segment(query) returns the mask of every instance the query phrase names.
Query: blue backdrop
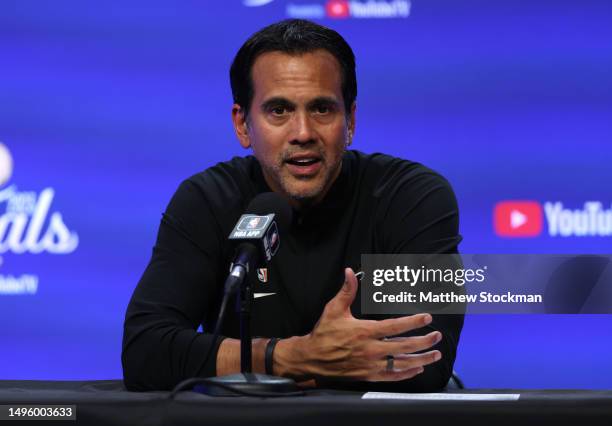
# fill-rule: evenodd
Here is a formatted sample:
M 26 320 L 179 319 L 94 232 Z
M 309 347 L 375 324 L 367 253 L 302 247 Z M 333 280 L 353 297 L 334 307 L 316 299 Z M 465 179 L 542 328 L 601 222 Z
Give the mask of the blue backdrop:
M 359 88 L 355 148 L 367 152 L 380 151 L 422 162 L 444 174 L 455 187 L 461 210 L 462 252 L 472 253 L 610 253 L 612 246 L 612 24 L 612 3 L 605 1 L 570 1 L 494 2 L 489 0 L 335 1 L 186 1 L 176 2 L 137 1 L 112 3 L 3 1 L 0 6 L 0 335 L 2 341 L 0 379 L 108 379 L 121 377 L 120 354 L 123 317 L 128 300 L 149 258 L 162 212 L 181 179 L 234 155 L 246 155 L 235 140 L 230 120 L 229 62 L 245 38 L 264 25 L 288 17 L 310 17 L 341 32 L 357 55 Z M 456 367 L 470 387 L 520 387 L 612 388 L 612 315 L 495 316 L 468 316 L 462 336 Z M 497 234 L 493 218 L 496 204 L 506 199 L 535 201 L 535 214 L 515 205 L 518 217 L 510 234 L 541 216 L 542 227 L 530 228 L 530 237 L 514 238 Z M 594 202 L 590 229 L 581 233 L 579 216 L 587 209 L 584 202 Z M 557 217 L 541 207 L 556 206 Z

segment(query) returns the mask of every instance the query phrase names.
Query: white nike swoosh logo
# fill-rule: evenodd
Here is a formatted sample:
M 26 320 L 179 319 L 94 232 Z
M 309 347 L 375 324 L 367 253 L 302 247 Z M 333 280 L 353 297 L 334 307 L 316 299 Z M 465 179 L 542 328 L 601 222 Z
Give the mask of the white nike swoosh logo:
M 275 293 L 254 293 L 254 298 L 259 298 L 268 296 L 277 294 Z

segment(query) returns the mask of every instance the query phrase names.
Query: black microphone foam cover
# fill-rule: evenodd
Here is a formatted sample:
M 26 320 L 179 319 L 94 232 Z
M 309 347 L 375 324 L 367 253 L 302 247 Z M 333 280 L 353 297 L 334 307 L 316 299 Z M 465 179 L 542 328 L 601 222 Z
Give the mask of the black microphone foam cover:
M 279 232 L 283 233 L 288 230 L 292 220 L 292 210 L 290 206 L 284 198 L 275 192 L 267 192 L 256 195 L 249 204 L 246 210 L 246 214 L 265 215 L 275 213 L 275 220 L 279 228 Z

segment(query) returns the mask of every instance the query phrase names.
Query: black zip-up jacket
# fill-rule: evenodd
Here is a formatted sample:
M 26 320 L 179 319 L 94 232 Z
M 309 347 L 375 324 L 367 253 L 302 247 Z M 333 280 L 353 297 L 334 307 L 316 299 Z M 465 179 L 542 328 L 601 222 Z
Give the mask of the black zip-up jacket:
M 452 189 L 443 177 L 420 164 L 380 154 L 367 155 L 356 151 L 349 151 L 344 155 L 341 173 L 322 202 L 305 212 L 294 212 L 290 230 L 281 235 L 280 250 L 267 267 L 267 282 L 255 281 L 253 292 L 276 294 L 255 299 L 252 308 L 252 336 L 280 338 L 310 333 L 325 305 L 338 291 L 343 282 L 343 271 L 346 266 L 359 271 L 361 253 L 456 253 L 461 238 L 458 233 L 458 208 Z M 169 390 L 184 378 L 214 376 L 216 371 L 216 352 L 222 339 L 213 343 L 211 332 L 217 317 L 224 282 L 234 250 L 227 238 L 238 219 L 255 195 L 270 191 L 255 157 L 247 156 L 220 163 L 184 181 L 177 190 L 163 215 L 152 257 L 130 300 L 125 319 L 122 358 L 125 386 L 131 390 Z M 443 359 L 426 367 L 423 373 L 407 381 L 388 383 L 335 383 L 331 381 L 325 385 L 356 389 L 400 391 L 432 391 L 444 388 L 451 374 L 463 321 L 463 315 L 435 315 L 430 326 L 408 334 L 424 334 L 438 329 L 444 337 L 434 348 L 441 351 Z M 224 321 L 223 336 L 239 338 L 239 322 L 231 308 Z M 359 293 L 351 307 L 356 318 L 378 318 L 361 314 Z M 209 346 L 215 344 L 215 351 L 205 366 L 204 359 Z M 202 325 L 204 333 L 196 331 Z

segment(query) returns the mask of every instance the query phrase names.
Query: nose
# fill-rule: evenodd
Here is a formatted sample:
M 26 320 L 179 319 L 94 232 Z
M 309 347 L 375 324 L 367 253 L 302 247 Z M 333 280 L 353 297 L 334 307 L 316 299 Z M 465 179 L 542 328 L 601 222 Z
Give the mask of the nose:
M 315 135 L 315 130 L 312 123 L 308 113 L 304 112 L 299 112 L 294 115 L 293 132 L 293 137 L 291 143 L 296 144 L 305 144 L 314 141 Z

